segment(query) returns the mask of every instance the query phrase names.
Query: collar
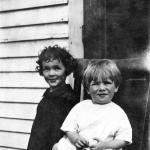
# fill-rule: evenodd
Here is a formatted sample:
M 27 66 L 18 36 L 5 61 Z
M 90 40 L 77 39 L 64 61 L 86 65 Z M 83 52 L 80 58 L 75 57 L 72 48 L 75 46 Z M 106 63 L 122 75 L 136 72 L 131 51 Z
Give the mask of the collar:
M 44 94 L 43 93 L 43 97 L 57 96 L 64 94 L 64 92 L 68 91 L 72 91 L 72 89 L 70 85 L 71 84 L 63 84 L 65 85 L 61 86 L 53 91 L 51 92 L 50 93 L 50 88 L 47 88 Z

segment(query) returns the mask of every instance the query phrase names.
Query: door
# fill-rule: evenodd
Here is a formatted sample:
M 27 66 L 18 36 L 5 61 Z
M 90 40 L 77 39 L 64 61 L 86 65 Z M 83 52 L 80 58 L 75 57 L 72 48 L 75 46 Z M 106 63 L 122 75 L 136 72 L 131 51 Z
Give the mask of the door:
M 140 60 L 144 61 L 145 58 L 143 57 L 147 51 L 148 44 L 149 40 L 149 27 L 150 29 L 149 20 L 149 0 L 88 0 L 84 0 L 84 19 L 83 32 L 84 54 L 84 58 L 89 59 L 95 59 L 108 58 L 117 60 L 118 64 L 124 62 L 123 66 L 126 67 L 120 68 L 123 76 L 123 81 L 119 91 L 114 100 L 117 103 L 125 110 L 131 122 L 133 129 L 133 144 L 123 149 L 126 150 L 150 150 L 149 135 L 149 114 L 150 110 L 149 105 L 149 88 L 150 84 L 149 73 L 137 68 L 132 70 L 132 65 L 138 66 L 137 62 L 131 63 L 131 59 L 143 58 Z

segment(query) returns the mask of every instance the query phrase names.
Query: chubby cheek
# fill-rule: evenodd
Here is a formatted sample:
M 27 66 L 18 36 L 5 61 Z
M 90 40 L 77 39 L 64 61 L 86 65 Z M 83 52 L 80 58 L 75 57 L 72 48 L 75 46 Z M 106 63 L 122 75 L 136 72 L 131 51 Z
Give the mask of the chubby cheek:
M 97 89 L 92 87 L 92 89 L 91 87 L 88 91 L 88 94 L 93 95 L 97 94 Z
M 43 72 L 43 76 L 45 79 L 48 78 L 48 74 L 44 73 Z

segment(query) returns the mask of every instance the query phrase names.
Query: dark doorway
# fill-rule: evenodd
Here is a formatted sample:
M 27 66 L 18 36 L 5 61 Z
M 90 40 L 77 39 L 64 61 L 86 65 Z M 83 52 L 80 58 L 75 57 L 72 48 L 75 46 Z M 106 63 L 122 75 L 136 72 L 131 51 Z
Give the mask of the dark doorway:
M 147 50 L 149 42 L 149 30 L 150 26 L 149 7 L 149 0 L 84 0 L 84 21 L 83 32 L 84 54 L 84 58 L 91 59 L 97 59 L 108 58 L 117 60 L 118 62 L 122 59 L 126 59 L 129 62 L 128 60 L 139 58 Z M 133 129 L 133 144 L 123 149 L 126 150 L 149 150 L 150 146 L 149 140 L 150 136 L 149 125 L 150 108 L 149 103 L 150 103 L 149 92 L 150 83 L 149 72 L 145 72 L 139 71 L 137 67 L 135 72 L 133 69 L 130 73 L 128 70 L 132 67 L 130 63 L 125 64 L 125 70 L 121 70 L 123 78 L 123 82 L 117 95 L 114 101 L 118 104 L 125 110 L 128 115 L 132 125 Z
M 112 58 L 117 59 L 137 57 L 143 53 L 146 49 L 148 45 L 149 29 L 149 0 L 84 0 L 84 19 L 83 34 L 84 50 L 85 58 Z

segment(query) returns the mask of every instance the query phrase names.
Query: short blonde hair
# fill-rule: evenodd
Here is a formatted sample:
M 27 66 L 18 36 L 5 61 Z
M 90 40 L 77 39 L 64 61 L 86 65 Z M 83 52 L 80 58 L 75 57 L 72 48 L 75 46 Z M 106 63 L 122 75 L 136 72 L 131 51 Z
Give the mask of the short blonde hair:
M 115 84 L 116 87 L 120 87 L 119 86 L 121 82 L 121 74 L 119 69 L 114 61 L 109 59 L 103 59 L 99 60 L 93 60 L 89 61 L 89 62 L 84 72 L 83 79 L 83 83 L 85 88 L 88 90 L 90 85 L 91 81 L 96 81 L 94 82 L 101 81 L 106 81 L 107 79 L 111 79 Z

